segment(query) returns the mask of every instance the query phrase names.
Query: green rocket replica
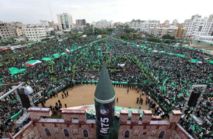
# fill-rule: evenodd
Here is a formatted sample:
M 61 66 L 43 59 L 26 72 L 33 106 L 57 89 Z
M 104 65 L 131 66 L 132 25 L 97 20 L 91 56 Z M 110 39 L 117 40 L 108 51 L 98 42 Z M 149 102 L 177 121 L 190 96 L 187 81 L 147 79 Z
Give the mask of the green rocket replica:
M 115 100 L 115 94 L 114 89 L 107 70 L 105 65 L 103 65 L 101 69 L 99 79 L 95 92 L 95 100 L 96 118 L 96 129 L 97 139 L 109 139 L 112 137 L 113 127 L 114 110 Z

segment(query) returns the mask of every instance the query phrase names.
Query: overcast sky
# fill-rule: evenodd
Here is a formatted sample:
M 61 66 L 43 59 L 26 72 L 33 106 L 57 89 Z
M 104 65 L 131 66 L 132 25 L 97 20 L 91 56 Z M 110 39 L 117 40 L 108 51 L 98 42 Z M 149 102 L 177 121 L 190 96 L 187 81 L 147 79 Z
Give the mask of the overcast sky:
M 20 21 L 26 23 L 37 23 L 41 20 L 52 20 L 56 21 L 56 15 L 60 13 L 66 12 L 72 15 L 73 19 L 85 18 L 89 22 L 91 22 L 103 19 L 111 20 L 115 22 L 119 21 L 124 22 L 129 21 L 133 19 L 137 19 L 148 20 L 154 19 L 163 21 L 167 19 L 171 21 L 174 19 L 178 19 L 178 21 L 182 22 L 186 19 L 190 18 L 193 14 L 199 14 L 203 16 L 208 16 L 213 13 L 213 0 L 0 0 L 0 21 Z

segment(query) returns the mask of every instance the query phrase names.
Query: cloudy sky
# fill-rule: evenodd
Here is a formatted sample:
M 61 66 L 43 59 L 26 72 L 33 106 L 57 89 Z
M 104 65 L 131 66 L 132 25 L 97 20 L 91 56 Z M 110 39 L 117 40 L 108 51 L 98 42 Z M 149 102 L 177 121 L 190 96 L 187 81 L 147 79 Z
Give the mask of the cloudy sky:
M 213 13 L 213 0 L 0 0 L 0 21 L 20 21 L 26 23 L 37 23 L 41 20 L 52 20 L 56 21 L 56 15 L 60 13 L 65 12 L 70 13 L 74 19 L 85 18 L 89 22 L 91 22 L 103 19 L 111 20 L 115 22 L 119 21 L 124 22 L 129 21 L 133 19 L 141 19 L 145 20 L 154 19 L 163 21 L 167 19 L 171 21 L 174 19 L 178 19 L 178 21 L 182 22 L 186 19 L 191 17 L 191 15 L 198 14 L 204 16 L 208 16 Z

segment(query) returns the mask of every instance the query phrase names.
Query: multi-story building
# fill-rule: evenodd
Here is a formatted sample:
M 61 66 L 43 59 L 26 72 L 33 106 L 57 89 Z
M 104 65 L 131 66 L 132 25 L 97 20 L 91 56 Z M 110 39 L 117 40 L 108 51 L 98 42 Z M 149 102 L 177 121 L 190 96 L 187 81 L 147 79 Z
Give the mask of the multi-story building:
M 211 15 L 210 15 L 208 19 L 207 19 L 203 28 L 202 27 L 202 31 L 201 35 L 204 36 L 213 36 L 213 14 Z
M 154 35 L 155 36 L 161 37 L 165 35 L 169 35 L 175 37 L 176 37 L 178 27 L 174 26 L 170 26 L 168 27 L 159 27 L 151 29 L 150 34 Z
M 92 23 L 94 27 L 99 28 L 112 28 L 112 22 L 110 21 L 105 20 L 102 20 Z
M 185 36 L 185 31 L 184 27 L 180 24 L 176 26 L 171 25 L 167 27 L 160 27 L 154 28 L 150 30 L 149 34 L 151 34 L 155 36 L 161 37 L 165 35 L 169 35 L 174 37 L 177 38 L 184 38 Z
M 204 25 L 204 23 L 206 19 L 204 19 L 199 15 L 195 15 L 193 16 L 192 17 L 192 18 L 188 20 L 184 20 L 186 21 L 184 22 L 186 30 L 187 30 L 186 35 L 188 36 L 192 36 L 199 35 L 200 31 L 201 33 L 202 28 Z
M 11 23 L 16 29 L 16 33 L 17 37 L 23 36 L 23 23 L 19 22 L 13 22 Z
M 41 41 L 41 40 L 46 38 L 48 35 L 49 30 L 45 26 L 37 25 L 27 25 L 23 27 L 23 31 L 25 36 L 26 36 L 28 40 L 33 41 Z
M 141 20 L 132 20 L 132 21 L 128 23 L 129 27 L 134 29 L 137 30 L 141 30 L 141 29 L 143 26 L 145 21 Z
M 154 28 L 158 28 L 160 25 L 160 21 L 154 20 L 150 20 L 146 21 L 142 20 L 133 20 L 129 23 L 129 27 L 135 29 L 135 30 L 139 30 L 143 32 L 150 33 L 150 31 L 154 29 Z
M 16 37 L 17 36 L 16 31 L 16 27 L 14 26 L 10 23 L 8 23 L 0 22 L 0 38 L 7 39 L 7 38 Z
M 213 40 L 208 38 L 213 38 L 210 36 L 213 36 L 213 15 L 211 15 L 207 18 L 208 17 L 202 18 L 202 17 L 198 15 L 195 15 L 190 19 L 185 20 L 184 24 L 186 29 L 186 35 L 187 37 L 191 37 L 193 40 L 206 41 L 206 40 L 208 41 L 211 40 L 209 41 Z
M 86 20 L 84 19 L 77 19 L 76 22 L 76 26 L 85 26 L 86 24 Z
M 83 29 L 86 25 L 86 20 L 84 19 L 77 19 L 76 21 L 75 28 L 79 29 Z
M 175 18 L 172 22 L 173 27 L 174 26 L 178 26 L 179 24 L 178 20 L 176 19 Z
M 160 33 L 161 36 L 168 35 L 175 37 L 176 37 L 177 31 L 177 27 L 175 26 L 170 26 L 166 28 L 162 28 L 161 35 Z
M 185 33 L 185 29 L 179 24 L 177 20 L 174 20 L 170 26 L 169 20 L 166 20 L 164 23 L 160 24 L 160 21 L 154 20 L 142 21 L 144 20 L 132 20 L 132 21 L 128 23 L 129 27 L 134 29 L 137 30 L 148 33 L 148 34 L 152 34 L 152 35 L 161 37 L 168 34 L 168 35 L 173 36 L 177 38 L 183 38 Z
M 125 24 L 121 22 L 114 22 L 113 25 L 114 28 L 121 27 L 119 26 L 124 26 Z
M 161 27 L 169 27 L 170 25 L 170 21 L 169 20 L 165 20 L 161 25 Z
M 189 36 L 193 37 L 198 36 L 211 36 L 213 32 L 212 27 L 213 29 L 213 15 L 211 15 L 207 18 L 202 18 L 202 17 L 198 15 L 195 15 L 190 19 L 185 20 L 184 24 L 186 29 L 186 35 Z
M 73 26 L 73 23 L 72 16 L 67 13 L 63 13 L 59 15 L 57 15 L 57 16 L 59 28 L 61 30 L 71 30 Z
M 185 29 L 182 24 L 179 24 L 177 29 L 176 38 L 180 38 L 180 39 L 185 37 L 186 30 Z
M 44 26 L 48 28 L 52 28 L 54 30 L 58 30 L 56 22 L 55 24 L 54 21 L 42 20 L 40 20 L 40 25 Z

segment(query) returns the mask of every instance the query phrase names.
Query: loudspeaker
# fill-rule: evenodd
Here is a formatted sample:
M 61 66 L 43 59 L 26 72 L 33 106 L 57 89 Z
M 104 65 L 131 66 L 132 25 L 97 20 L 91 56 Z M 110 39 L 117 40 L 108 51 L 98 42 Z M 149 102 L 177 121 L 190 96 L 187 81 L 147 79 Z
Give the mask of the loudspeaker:
M 200 96 L 201 92 L 202 91 L 195 90 L 194 89 L 191 93 L 188 103 L 188 106 L 191 107 L 195 107 Z
M 25 108 L 29 108 L 31 106 L 29 98 L 25 93 L 24 88 L 19 88 L 21 89 L 17 89 L 18 94 L 21 100 L 22 106 Z

